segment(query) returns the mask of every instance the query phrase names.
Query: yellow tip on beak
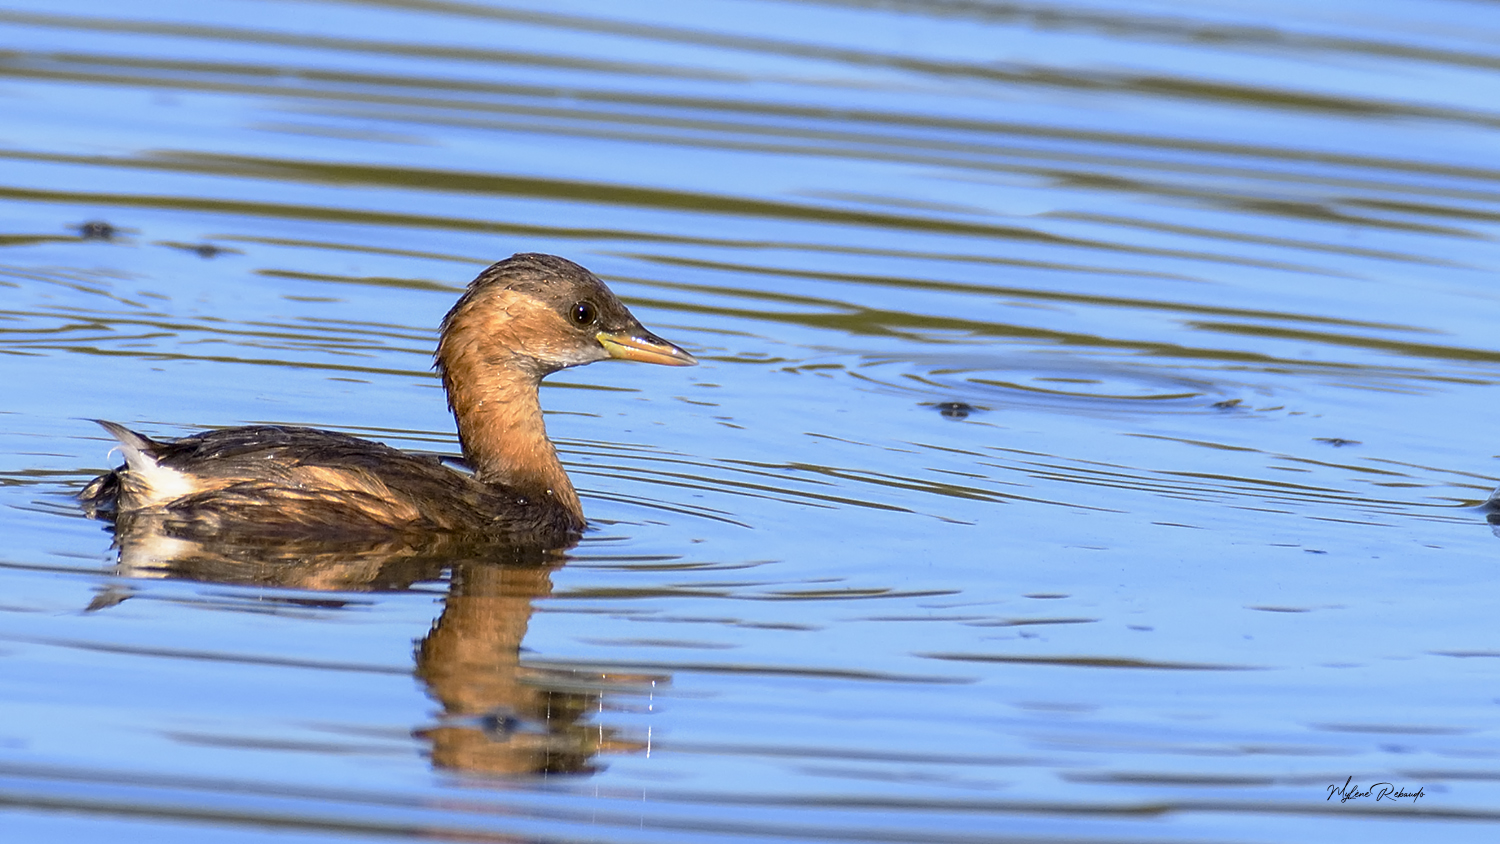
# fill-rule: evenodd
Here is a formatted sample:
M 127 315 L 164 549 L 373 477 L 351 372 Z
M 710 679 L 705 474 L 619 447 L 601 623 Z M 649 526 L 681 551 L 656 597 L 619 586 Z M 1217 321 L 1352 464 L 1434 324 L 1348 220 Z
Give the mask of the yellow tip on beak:
M 599 332 L 596 337 L 612 358 L 672 366 L 690 366 L 698 364 L 696 359 L 686 351 L 648 332 L 642 330 L 633 334 Z

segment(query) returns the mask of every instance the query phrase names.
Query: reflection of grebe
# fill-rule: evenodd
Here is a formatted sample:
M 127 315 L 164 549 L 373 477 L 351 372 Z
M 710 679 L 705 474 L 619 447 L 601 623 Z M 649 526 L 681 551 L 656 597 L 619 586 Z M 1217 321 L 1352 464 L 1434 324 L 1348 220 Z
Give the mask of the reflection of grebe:
M 273 426 L 237 427 L 164 442 L 154 441 L 111 422 L 100 423 L 120 441 L 126 464 L 94 480 L 80 496 L 89 507 L 120 518 L 162 520 L 184 533 L 282 536 L 435 531 L 567 535 L 585 526 L 579 499 L 546 434 L 538 398 L 540 379 L 559 369 L 614 358 L 670 365 L 696 364 L 692 355 L 646 331 L 612 292 L 590 272 L 567 260 L 543 254 L 518 254 L 483 271 L 444 318 L 436 358 L 471 475 L 451 469 L 433 457 L 407 454 L 382 444 L 316 429 Z

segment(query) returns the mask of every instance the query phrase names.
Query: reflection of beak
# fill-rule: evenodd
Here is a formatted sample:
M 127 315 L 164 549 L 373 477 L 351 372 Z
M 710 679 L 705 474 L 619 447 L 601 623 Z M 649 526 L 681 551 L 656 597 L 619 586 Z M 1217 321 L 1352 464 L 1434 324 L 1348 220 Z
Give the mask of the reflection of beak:
M 595 336 L 612 358 L 672 366 L 689 366 L 698 364 L 696 359 L 684 350 L 644 330 L 644 328 L 632 333 L 618 333 L 600 332 Z

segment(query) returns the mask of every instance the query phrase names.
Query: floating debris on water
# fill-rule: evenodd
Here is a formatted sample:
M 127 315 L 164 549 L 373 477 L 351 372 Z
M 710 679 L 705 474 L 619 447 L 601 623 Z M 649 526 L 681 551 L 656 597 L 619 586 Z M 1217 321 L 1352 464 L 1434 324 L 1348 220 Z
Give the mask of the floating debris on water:
M 96 240 L 111 241 L 119 234 L 119 230 L 110 223 L 99 220 L 85 222 L 76 228 L 80 236 L 83 240 Z
M 943 417 L 958 420 L 966 419 L 970 414 L 982 409 L 964 402 L 954 401 L 938 403 L 934 405 Z

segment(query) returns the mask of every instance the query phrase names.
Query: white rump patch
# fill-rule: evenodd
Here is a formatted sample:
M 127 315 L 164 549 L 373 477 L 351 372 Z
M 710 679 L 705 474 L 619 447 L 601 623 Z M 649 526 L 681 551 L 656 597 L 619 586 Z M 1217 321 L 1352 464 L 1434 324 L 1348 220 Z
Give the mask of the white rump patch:
M 127 472 L 124 481 L 125 493 L 119 504 L 125 509 L 137 509 L 164 505 L 197 491 L 198 486 L 193 477 L 183 472 L 159 465 L 155 457 L 144 451 L 136 444 L 122 440 L 119 449 L 126 461 Z

